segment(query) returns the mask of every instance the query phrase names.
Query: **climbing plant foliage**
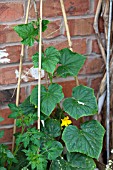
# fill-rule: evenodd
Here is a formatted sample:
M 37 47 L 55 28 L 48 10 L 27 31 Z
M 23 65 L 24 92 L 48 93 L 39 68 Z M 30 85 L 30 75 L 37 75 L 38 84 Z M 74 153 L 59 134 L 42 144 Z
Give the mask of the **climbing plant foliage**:
M 68 98 L 64 98 L 63 87 L 57 83 L 54 83 L 53 78 L 57 78 L 61 77 L 66 78 L 69 76 L 76 77 L 83 66 L 86 59 L 86 57 L 80 54 L 73 52 L 66 48 L 59 50 L 52 46 L 42 51 L 42 68 L 45 72 L 48 79 L 49 84 L 41 85 L 41 129 L 39 132 L 36 128 L 35 125 L 37 121 L 38 93 L 38 85 L 35 86 L 31 92 L 30 96 L 27 97 L 24 102 L 19 105 L 18 107 L 14 104 L 9 104 L 9 109 L 10 107 L 12 113 L 8 116 L 11 118 L 16 119 L 16 126 L 21 129 L 18 133 L 14 134 L 16 139 L 16 144 L 14 154 L 9 151 L 3 146 L 1 144 L 0 155 L 5 154 L 2 161 L 0 161 L 0 166 L 4 169 L 12 170 L 16 167 L 16 170 L 60 170 L 95 170 L 96 165 L 93 158 L 98 159 L 102 149 L 103 139 L 105 131 L 102 125 L 98 121 L 94 120 L 83 122 L 79 128 L 72 123 L 74 119 L 79 120 L 84 117 L 97 114 L 97 104 L 93 89 L 83 85 L 75 86 L 72 90 L 72 95 Z M 39 42 L 39 20 L 37 21 L 33 21 L 27 24 L 17 25 L 14 29 L 22 39 L 21 43 L 29 46 L 33 46 L 35 41 Z M 38 68 L 39 52 L 38 54 L 38 50 L 32 57 L 33 64 L 34 68 Z M 49 21 L 43 19 L 42 26 L 44 32 L 47 28 L 48 23 L 49 25 Z M 0 133 L 0 137 L 2 137 L 4 132 L 2 130 Z M 0 122 L 4 119 L 0 118 Z

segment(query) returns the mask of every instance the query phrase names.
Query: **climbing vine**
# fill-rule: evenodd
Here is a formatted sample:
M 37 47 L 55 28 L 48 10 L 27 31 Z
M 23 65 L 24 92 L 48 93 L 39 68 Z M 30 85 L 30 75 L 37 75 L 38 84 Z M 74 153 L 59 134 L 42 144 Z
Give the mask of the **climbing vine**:
M 14 170 L 12 169 L 21 170 L 84 170 L 93 170 L 96 168 L 96 164 L 94 160 L 99 158 L 102 148 L 103 143 L 103 139 L 105 131 L 102 125 L 96 120 L 84 121 L 83 117 L 90 116 L 97 114 L 97 104 L 93 89 L 86 86 L 82 85 L 75 86 L 72 90 L 72 96 L 68 98 L 64 98 L 64 95 L 62 86 L 58 84 L 53 82 L 54 77 L 58 77 L 66 78 L 71 75 L 75 79 L 78 75 L 80 70 L 83 66 L 86 59 L 86 57 L 82 55 L 72 51 L 70 49 L 66 48 L 59 50 L 52 46 L 51 46 L 44 50 L 43 49 L 41 57 L 42 61 L 41 67 L 46 75 L 49 83 L 45 85 L 41 85 L 41 90 L 40 121 L 41 125 L 40 130 L 36 128 L 35 124 L 37 123 L 38 118 L 37 114 L 38 104 L 38 84 L 34 87 L 30 95 L 26 98 L 24 102 L 18 105 L 10 102 L 9 107 L 12 113 L 8 117 L 15 120 L 17 128 L 19 128 L 20 132 L 15 132 L 15 147 L 13 152 L 9 151 L 5 145 L 0 145 L 0 154 L 1 158 L 0 165 L 1 170 Z M 40 27 L 40 18 L 36 21 L 32 21 L 28 23 L 15 26 L 14 29 L 22 39 L 21 44 L 29 46 L 33 46 L 35 41 L 39 43 L 40 37 L 39 33 Z M 37 51 L 32 57 L 33 67 L 38 69 L 39 61 L 39 52 Z M 49 22 L 48 20 L 42 20 L 42 30 L 43 32 L 47 29 Z M 80 120 L 80 127 L 75 126 L 73 123 L 73 119 L 76 120 Z M 4 132 L 2 130 L 0 133 L 0 137 L 2 137 Z M 0 118 L 0 122 L 4 119 Z

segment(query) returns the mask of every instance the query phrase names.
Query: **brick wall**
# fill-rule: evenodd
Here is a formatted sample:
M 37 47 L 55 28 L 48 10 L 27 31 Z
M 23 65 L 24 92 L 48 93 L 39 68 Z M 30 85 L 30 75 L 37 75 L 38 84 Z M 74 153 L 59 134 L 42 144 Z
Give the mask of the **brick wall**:
M 15 73 L 15 70 L 18 69 L 20 53 L 21 49 L 20 39 L 13 29 L 13 26 L 19 24 L 24 23 L 27 3 L 27 0 L 0 0 L 0 49 L 6 49 L 9 55 L 10 63 L 8 64 L 1 64 L 0 67 L 0 115 L 5 119 L 0 125 L 0 129 L 5 129 L 5 133 L 4 137 L 0 141 L 1 142 L 11 144 L 12 136 L 13 120 L 7 118 L 10 113 L 9 108 L 8 110 L 7 104 L 11 102 L 15 102 L 15 89 L 17 86 L 17 81 Z M 95 94 L 98 90 L 104 66 L 103 62 L 96 39 L 93 28 L 93 24 L 95 12 L 98 0 L 64 0 L 65 5 L 68 18 L 68 21 L 71 35 L 73 44 L 73 49 L 77 52 L 83 54 L 87 56 L 87 60 L 84 66 L 81 70 L 79 75 L 79 79 L 80 83 L 91 87 L 95 89 Z M 68 46 L 64 24 L 61 9 L 59 0 L 44 0 L 43 5 L 43 16 L 51 21 L 49 25 L 49 29 L 43 34 L 44 42 L 44 48 L 48 47 L 48 46 L 52 45 L 59 49 L 63 48 Z M 65 80 L 61 78 L 53 80 L 63 86 L 63 90 L 65 94 L 65 98 L 71 95 L 71 88 L 75 86 L 74 78 L 69 77 Z M 21 86 L 20 99 L 21 103 L 29 94 L 31 90 L 32 86 L 36 85 L 38 82 L 32 79 L 27 82 L 22 81 Z M 31 59 L 32 54 L 38 49 L 36 43 L 35 46 L 30 48 L 26 47 L 25 50 L 25 55 L 23 65 L 23 69 L 30 68 L 32 64 Z M 30 9 L 29 17 L 29 21 L 35 19 L 35 14 L 33 4 L 31 4 Z M 102 21 L 100 21 L 100 26 L 101 32 L 103 32 Z M 57 29 L 55 33 L 49 36 L 49 34 Z M 37 6 L 39 10 L 39 1 L 37 1 Z M 44 83 L 44 80 L 41 82 Z

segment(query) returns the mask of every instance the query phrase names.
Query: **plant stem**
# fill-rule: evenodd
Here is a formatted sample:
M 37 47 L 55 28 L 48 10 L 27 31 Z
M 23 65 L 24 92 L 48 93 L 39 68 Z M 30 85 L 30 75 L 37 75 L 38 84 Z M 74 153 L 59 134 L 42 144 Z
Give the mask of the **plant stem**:
M 18 152 L 20 147 L 22 144 L 18 145 L 17 144 L 15 150 L 13 154 L 15 157 L 17 153 Z M 22 126 L 21 135 L 24 133 L 25 127 L 26 126 Z M 9 166 L 8 170 L 10 170 L 13 162 L 11 161 L 10 165 Z
M 53 83 L 52 80 L 53 77 L 52 77 L 50 73 L 48 73 L 48 74 L 50 81 L 51 85 Z

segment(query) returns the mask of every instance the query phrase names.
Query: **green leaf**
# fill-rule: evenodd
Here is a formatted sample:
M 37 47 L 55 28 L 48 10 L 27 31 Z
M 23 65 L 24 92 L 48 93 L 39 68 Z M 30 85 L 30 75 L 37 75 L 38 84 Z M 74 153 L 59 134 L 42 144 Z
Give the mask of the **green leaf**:
M 0 117 L 0 121 L 1 123 L 4 119 L 5 118 Z
M 68 98 L 64 100 L 63 105 L 64 111 L 68 113 L 71 117 L 75 118 L 76 120 L 80 118 L 80 117 L 92 115 L 96 114 L 98 109 L 97 105 L 96 98 L 94 95 L 94 90 L 88 87 L 81 85 L 79 86 L 78 86 L 74 88 L 73 89 L 72 98 Z
M 75 168 L 75 170 L 94 170 L 96 167 L 95 163 L 92 158 L 88 157 L 85 155 L 78 153 L 68 153 L 68 158 L 67 156 L 68 162 L 69 162 L 71 166 Z
M 1 130 L 0 133 L 0 137 L 1 139 L 4 135 L 4 130 Z
M 27 161 L 28 159 L 30 166 L 31 164 L 31 169 L 34 170 L 34 169 L 39 170 L 46 170 L 47 166 L 47 161 L 45 157 L 43 157 L 45 156 L 40 153 L 41 154 L 36 153 L 38 152 L 38 148 L 36 146 L 35 151 L 29 149 L 24 151 L 27 157 Z
M 60 158 L 60 157 L 53 161 L 52 162 L 50 166 L 50 169 L 48 170 L 62 170 L 60 169 L 65 170 L 94 170 L 96 167 L 95 163 L 92 158 L 88 157 L 85 155 L 78 153 L 68 153 L 67 161 L 62 158 L 64 157 Z
M 77 76 L 84 63 L 86 59 L 86 57 L 77 53 L 72 52 L 72 51 L 67 48 L 66 48 L 64 49 L 63 49 L 60 51 L 61 55 L 59 58 L 59 59 L 61 66 L 58 67 L 57 72 L 58 75 L 65 78 L 65 77 L 70 76 L 75 76 L 73 77 Z
M 102 149 L 103 139 L 105 131 L 103 127 L 100 123 L 95 120 L 91 120 L 91 121 L 86 122 L 81 125 L 81 130 L 80 130 L 75 126 L 71 125 L 65 128 L 62 135 L 62 138 L 66 145 L 68 151 L 71 152 L 79 152 L 85 154 L 90 157 L 98 159 L 98 158 L 100 154 Z
M 16 119 L 19 115 L 20 109 L 19 111 L 19 106 L 18 108 L 15 104 L 11 103 L 12 104 L 8 104 L 9 107 L 12 112 L 8 117 L 8 118 L 12 118 Z
M 22 24 L 14 27 L 14 29 L 23 40 L 21 41 L 22 43 L 23 44 L 31 46 L 34 44 L 35 37 L 38 35 L 38 31 L 39 31 L 36 27 L 35 29 L 32 23 L 27 23 L 29 24 Z
M 64 157 L 59 157 L 53 161 L 52 162 L 50 166 L 50 169 L 48 170 L 77 170 L 71 166 L 67 161 L 62 158 Z
M 38 52 L 36 53 L 32 56 L 32 60 L 34 67 L 34 68 L 38 68 L 39 64 L 38 61 L 39 63 L 39 53 Z M 42 60 L 43 62 L 44 55 L 42 52 Z
M 42 20 L 42 32 L 44 32 L 47 28 L 48 23 L 49 25 L 49 20 Z
M 61 86 L 57 84 L 51 84 L 50 86 L 49 84 L 48 91 L 42 84 L 41 89 L 41 112 L 48 116 L 50 115 L 55 108 L 57 103 L 58 103 L 63 99 L 64 95 L 62 91 L 62 86 Z M 30 99 L 31 103 L 37 106 L 39 105 L 37 105 L 38 101 L 38 86 L 36 86 L 32 91 Z
M 0 170 L 8 170 L 5 168 L 0 166 Z
M 24 114 L 28 114 L 36 112 L 36 110 L 33 104 L 30 103 L 30 97 L 31 96 L 27 97 L 23 103 L 18 106 L 21 108 L 21 109 L 23 113 Z
M 7 149 L 6 153 L 8 158 L 9 158 L 13 159 L 14 157 L 14 156 L 9 149 L 8 151 Z
M 56 158 L 60 156 L 63 150 L 63 147 L 61 143 L 60 142 L 51 140 L 52 141 L 48 141 L 47 144 L 46 142 L 43 148 L 41 149 L 43 150 L 42 154 L 45 153 L 43 154 L 48 157 L 46 158 L 50 160 L 55 160 Z
M 51 46 L 52 47 L 50 47 L 46 49 L 44 54 L 42 54 L 42 69 L 49 73 L 52 73 L 52 75 L 55 70 L 56 66 L 59 61 L 60 54 L 58 50 L 55 48 Z M 38 67 L 39 55 L 39 53 L 37 53 L 33 55 L 32 58 L 34 66 L 36 69 Z
M 54 119 L 47 119 L 45 122 L 45 124 L 44 131 L 49 135 L 53 137 L 57 137 L 61 135 L 61 127 L 60 122 Z

